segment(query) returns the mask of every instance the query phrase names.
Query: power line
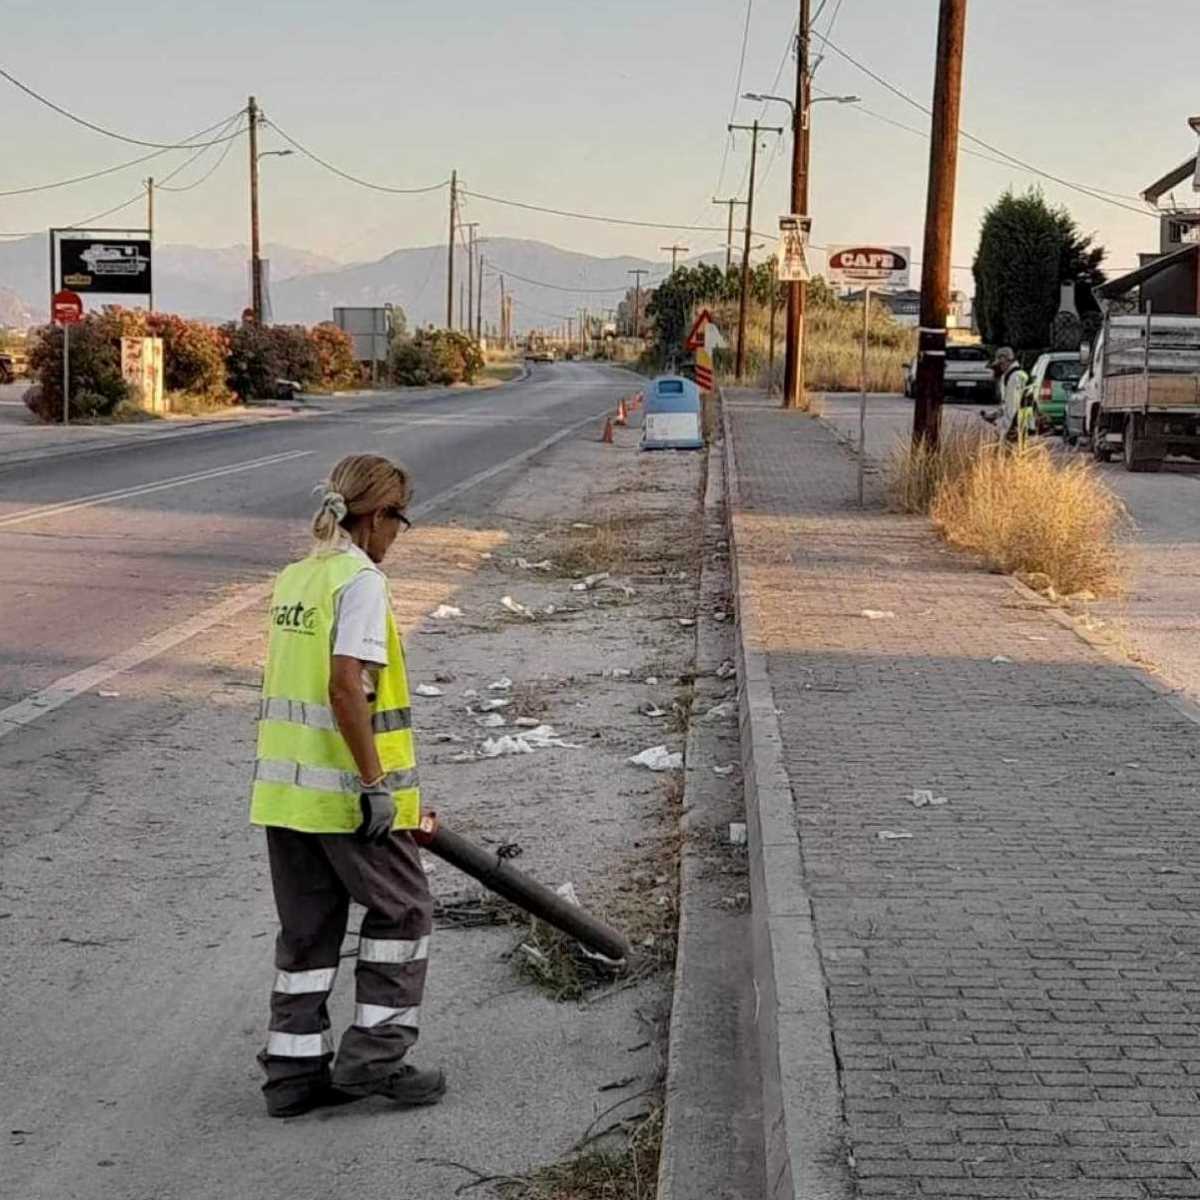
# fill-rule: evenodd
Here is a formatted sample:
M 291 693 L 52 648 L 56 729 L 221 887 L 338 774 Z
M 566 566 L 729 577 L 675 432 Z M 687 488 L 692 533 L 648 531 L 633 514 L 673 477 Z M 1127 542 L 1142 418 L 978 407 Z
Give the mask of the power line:
M 192 144 L 183 143 L 178 146 L 156 150 L 123 163 L 86 174 L 46 184 L 34 185 L 0 191 L 0 197 L 18 196 L 52 190 L 79 183 L 89 181 L 122 171 L 162 156 L 175 150 L 198 148 L 191 138 Z M 226 128 L 241 116 L 240 112 L 193 135 L 193 139 L 201 137 L 214 130 Z M 227 140 L 226 149 L 234 143 Z M 209 142 L 206 146 L 219 144 L 219 142 Z
M 1111 192 L 1070 181 L 1029 163 L 978 137 L 960 128 L 959 136 L 968 140 L 1030 173 L 1044 178 L 1097 200 L 1157 220 L 1159 215 L 1123 202 L 1118 197 L 1133 199 L 1121 193 Z M 814 31 L 814 35 L 825 45 L 887 90 L 926 115 L 932 116 L 931 110 L 898 87 L 846 52 L 826 37 Z
M 484 201 L 517 208 L 575 219 L 617 225 L 664 230 L 675 230 L 724 233 L 723 227 L 688 224 L 654 222 L 625 218 L 612 217 L 554 208 L 480 193 L 463 191 L 463 194 Z
M 728 123 L 733 123 L 741 96 L 741 90 L 752 14 L 753 0 L 747 0 L 738 65 L 735 81 L 734 93 L 729 116 Z M 718 179 L 713 194 L 720 194 L 733 141 L 732 132 L 727 132 Z
M 130 144 L 164 150 L 197 148 L 195 143 L 184 142 L 164 143 L 139 139 L 115 132 L 81 117 L 37 92 L 4 69 L 0 67 L 0 78 L 4 78 L 14 86 L 40 103 L 72 121 L 84 127 L 108 137 Z M 223 139 L 216 139 L 207 145 L 218 145 Z
M 379 184 L 360 178 L 337 167 L 308 149 L 284 131 L 275 121 L 264 118 L 263 123 L 269 125 L 297 150 L 314 162 L 344 179 L 371 190 L 392 194 L 413 195 L 440 191 L 448 186 L 450 180 L 444 180 L 436 184 L 421 187 L 403 188 Z
M 236 142 L 232 140 L 227 143 L 214 163 L 206 172 L 193 182 L 185 185 L 173 187 L 164 182 L 156 184 L 157 189 L 177 194 L 188 192 L 200 186 L 213 176 L 225 161 Z M 246 132 L 245 128 L 240 128 L 236 133 L 241 134 Z M 184 168 L 197 160 L 193 159 L 184 164 Z M 165 178 L 169 179 L 181 172 L 175 172 Z

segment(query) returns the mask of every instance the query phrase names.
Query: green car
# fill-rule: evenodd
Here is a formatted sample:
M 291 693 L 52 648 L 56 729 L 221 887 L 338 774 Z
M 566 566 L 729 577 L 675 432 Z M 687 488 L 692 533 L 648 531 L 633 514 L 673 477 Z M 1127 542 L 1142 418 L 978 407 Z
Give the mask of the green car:
M 1063 429 L 1068 397 L 1076 388 L 1084 370 L 1078 352 L 1050 352 L 1042 354 L 1037 360 L 1031 372 L 1025 395 L 1036 404 L 1042 423 L 1058 430 Z

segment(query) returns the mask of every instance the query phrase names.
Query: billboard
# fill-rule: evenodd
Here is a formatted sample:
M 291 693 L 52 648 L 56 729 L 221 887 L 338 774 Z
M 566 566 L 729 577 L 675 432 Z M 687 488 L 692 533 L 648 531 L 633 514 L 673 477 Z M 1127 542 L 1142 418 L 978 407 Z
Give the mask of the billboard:
M 77 293 L 150 295 L 152 291 L 151 280 L 151 240 L 138 238 L 87 237 L 59 236 L 58 241 L 59 267 L 61 286 Z

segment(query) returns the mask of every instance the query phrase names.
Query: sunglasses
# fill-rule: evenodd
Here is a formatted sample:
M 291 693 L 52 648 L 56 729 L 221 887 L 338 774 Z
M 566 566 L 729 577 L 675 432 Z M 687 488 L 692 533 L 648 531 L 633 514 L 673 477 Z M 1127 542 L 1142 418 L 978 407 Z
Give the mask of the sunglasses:
M 402 526 L 404 531 L 409 531 L 412 527 L 412 523 L 400 508 L 390 507 L 383 510 L 384 515 L 389 518 L 398 521 Z

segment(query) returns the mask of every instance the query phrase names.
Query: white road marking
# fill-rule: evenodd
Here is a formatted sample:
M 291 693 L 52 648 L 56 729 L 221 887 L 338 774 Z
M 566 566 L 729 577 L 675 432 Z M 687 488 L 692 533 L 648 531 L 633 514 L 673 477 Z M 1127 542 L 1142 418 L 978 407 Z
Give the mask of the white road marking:
M 311 454 L 314 452 L 297 450 L 273 455 L 228 466 L 171 478 L 163 481 L 100 493 L 74 500 L 39 506 L 0 518 L 0 529 L 49 516 L 62 514 L 115 501 L 169 489 L 245 471 L 271 466 Z
M 23 700 L 0 710 L 0 739 L 30 724 L 87 691 L 99 687 L 115 676 L 148 662 L 188 640 L 268 599 L 273 588 L 272 580 L 250 586 L 232 597 L 107 659 L 58 680 Z M 539 442 L 531 448 L 480 472 L 411 508 L 410 515 L 418 518 L 452 501 L 465 492 L 532 458 L 598 418 L 593 413 Z M 291 452 L 285 458 L 311 452 Z M 93 503 L 104 502 L 93 497 Z

